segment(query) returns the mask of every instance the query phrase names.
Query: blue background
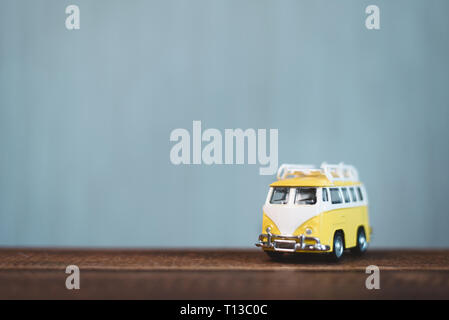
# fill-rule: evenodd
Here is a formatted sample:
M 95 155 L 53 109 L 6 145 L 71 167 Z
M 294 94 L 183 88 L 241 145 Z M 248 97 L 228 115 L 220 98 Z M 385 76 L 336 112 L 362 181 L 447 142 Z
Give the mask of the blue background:
M 373 247 L 428 247 L 449 245 L 448 179 L 449 59 L 449 1 L 263 1 L 259 0 L 199 1 L 33 1 L 1 0 L 0 8 L 0 246 L 252 247 L 261 228 L 262 208 L 272 176 L 259 176 L 259 165 L 174 166 L 169 162 L 170 132 L 178 127 L 192 131 L 192 120 L 201 120 L 204 128 L 275 128 L 279 129 L 279 163 L 298 163 L 344 162 L 356 165 L 368 191 L 374 236 Z M 76 3 L 81 9 L 81 30 L 69 31 L 65 28 L 65 6 Z M 365 29 L 365 8 L 371 4 L 379 5 L 381 29 L 376 31 Z

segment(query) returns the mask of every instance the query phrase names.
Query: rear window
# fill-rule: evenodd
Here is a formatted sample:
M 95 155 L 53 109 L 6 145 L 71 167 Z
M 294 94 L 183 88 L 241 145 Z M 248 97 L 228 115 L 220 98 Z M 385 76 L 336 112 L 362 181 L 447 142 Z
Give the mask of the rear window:
M 311 205 L 315 204 L 317 200 L 316 197 L 316 188 L 305 187 L 296 188 L 295 204 L 302 204 Z
M 363 197 L 362 192 L 360 188 L 361 187 L 357 187 L 357 190 L 360 202 L 361 201 L 363 201 Z
M 338 188 L 329 188 L 330 192 L 331 200 L 332 204 L 337 204 L 342 203 L 342 199 Z
M 288 202 L 289 192 L 290 188 L 284 187 L 275 187 L 273 191 L 270 202 L 272 204 L 285 204 Z

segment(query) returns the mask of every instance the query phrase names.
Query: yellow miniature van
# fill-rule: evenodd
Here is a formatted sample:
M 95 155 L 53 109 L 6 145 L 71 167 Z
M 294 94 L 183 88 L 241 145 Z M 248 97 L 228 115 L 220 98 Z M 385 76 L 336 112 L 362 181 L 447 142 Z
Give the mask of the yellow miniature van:
M 359 181 L 357 170 L 352 166 L 343 164 L 333 165 L 323 163 L 319 169 L 308 165 L 298 165 L 284 164 L 280 166 L 277 175 L 278 181 L 271 184 L 263 210 L 262 232 L 256 245 L 264 250 L 270 257 L 275 258 L 285 253 L 312 252 L 329 254 L 332 259 L 338 261 L 343 255 L 345 249 L 351 249 L 352 253 L 361 254 L 366 251 L 372 230 L 369 224 L 367 195 L 364 187 Z

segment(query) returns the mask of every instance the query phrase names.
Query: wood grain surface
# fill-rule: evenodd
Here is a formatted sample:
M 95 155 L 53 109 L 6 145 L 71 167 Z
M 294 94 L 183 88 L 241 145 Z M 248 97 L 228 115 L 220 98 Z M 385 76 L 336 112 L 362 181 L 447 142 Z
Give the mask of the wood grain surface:
M 449 299 L 449 250 L 371 250 L 361 258 L 348 255 L 339 263 L 330 263 L 321 255 L 302 255 L 288 256 L 278 261 L 272 261 L 260 250 L 212 249 L 187 250 L 109 249 L 42 249 L 4 248 L 0 251 L 0 299 Z M 77 290 L 66 290 L 65 285 L 66 275 L 65 270 L 68 265 L 76 265 L 80 268 L 81 288 Z M 380 290 L 366 290 L 365 282 L 368 275 L 364 272 L 369 264 L 380 267 Z

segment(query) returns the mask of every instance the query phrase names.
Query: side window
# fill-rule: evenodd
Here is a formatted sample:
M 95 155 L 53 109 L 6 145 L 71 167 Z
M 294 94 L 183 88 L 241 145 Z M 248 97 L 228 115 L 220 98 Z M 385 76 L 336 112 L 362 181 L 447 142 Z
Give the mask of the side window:
M 342 190 L 344 198 L 345 203 L 349 203 L 350 201 L 349 193 L 348 192 L 347 188 L 342 188 Z
M 337 204 L 342 203 L 342 199 L 338 188 L 329 188 L 330 192 L 331 200 L 332 204 Z
M 356 202 L 357 200 L 354 188 L 352 187 L 348 190 L 350 190 L 351 196 L 353 202 Z
M 363 201 L 363 195 L 361 190 L 360 187 L 357 187 L 357 190 L 360 202 L 361 201 Z
M 322 198 L 323 202 L 327 202 L 328 200 L 328 195 L 327 188 L 322 188 Z

